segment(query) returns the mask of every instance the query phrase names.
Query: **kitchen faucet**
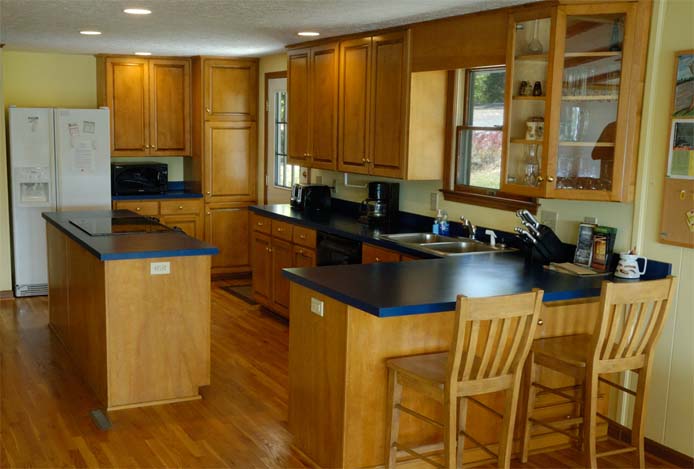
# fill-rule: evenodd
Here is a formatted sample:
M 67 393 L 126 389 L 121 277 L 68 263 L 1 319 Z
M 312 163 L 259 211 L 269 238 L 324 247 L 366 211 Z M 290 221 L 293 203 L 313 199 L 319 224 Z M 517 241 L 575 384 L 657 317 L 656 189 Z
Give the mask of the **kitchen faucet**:
M 469 219 L 464 216 L 461 216 L 460 219 L 464 227 L 465 226 L 468 230 L 468 234 L 470 239 L 475 240 L 475 233 L 477 228 Z

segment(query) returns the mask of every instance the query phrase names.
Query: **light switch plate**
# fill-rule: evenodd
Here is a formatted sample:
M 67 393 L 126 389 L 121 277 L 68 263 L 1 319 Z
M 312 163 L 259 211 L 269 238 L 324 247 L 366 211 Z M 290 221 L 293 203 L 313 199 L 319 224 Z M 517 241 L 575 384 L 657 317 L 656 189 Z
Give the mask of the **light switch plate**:
M 170 274 L 170 262 L 150 262 L 150 275 L 166 275 Z
M 439 207 L 439 197 L 438 199 L 439 193 L 437 192 L 434 192 L 430 193 L 430 210 L 435 211 L 437 211 Z
M 311 312 L 321 317 L 323 317 L 324 313 L 324 302 L 315 298 L 311 298 Z

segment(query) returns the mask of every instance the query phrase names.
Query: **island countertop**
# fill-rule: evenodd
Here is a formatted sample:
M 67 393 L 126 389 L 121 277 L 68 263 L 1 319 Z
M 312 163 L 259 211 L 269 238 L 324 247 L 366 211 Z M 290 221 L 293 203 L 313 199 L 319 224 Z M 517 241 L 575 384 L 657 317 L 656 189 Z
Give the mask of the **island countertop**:
M 47 212 L 42 214 L 43 218 L 76 242 L 101 261 L 150 258 L 193 256 L 213 255 L 218 253 L 218 249 L 212 245 L 188 236 L 182 232 L 176 231 L 149 233 L 106 235 L 92 236 L 70 223 L 70 220 L 111 217 L 133 217 L 139 215 L 127 210 L 107 211 L 83 211 Z

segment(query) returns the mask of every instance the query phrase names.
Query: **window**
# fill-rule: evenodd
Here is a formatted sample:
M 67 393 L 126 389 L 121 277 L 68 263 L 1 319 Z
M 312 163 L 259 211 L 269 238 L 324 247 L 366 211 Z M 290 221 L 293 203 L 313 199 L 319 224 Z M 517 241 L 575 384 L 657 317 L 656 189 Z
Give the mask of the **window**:
M 505 72 L 504 68 L 492 68 L 488 69 L 472 69 L 467 71 L 465 112 L 462 125 L 457 126 L 456 186 L 462 185 L 494 189 L 500 189 L 504 107 L 504 94 Z
M 512 210 L 536 207 L 534 199 L 501 193 L 501 173 L 504 130 L 504 105 L 506 73 L 503 66 L 474 68 L 455 72 L 455 88 L 451 110 L 453 127 L 452 158 L 447 186 L 444 190 L 445 199 L 497 208 Z
M 287 132 L 287 91 L 279 91 L 275 93 L 274 100 L 275 121 L 274 126 L 274 140 L 275 144 L 274 155 L 275 168 L 274 181 L 274 185 L 278 187 L 290 188 L 294 183 L 298 183 L 300 178 L 300 167 L 297 165 L 287 164 L 287 144 L 286 140 Z

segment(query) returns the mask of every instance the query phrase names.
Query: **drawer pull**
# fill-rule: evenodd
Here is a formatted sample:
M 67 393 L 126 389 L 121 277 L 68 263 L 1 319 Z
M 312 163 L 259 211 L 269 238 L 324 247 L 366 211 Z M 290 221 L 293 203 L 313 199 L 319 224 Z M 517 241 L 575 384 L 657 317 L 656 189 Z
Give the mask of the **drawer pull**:
M 141 208 L 140 207 L 136 207 L 136 211 L 141 211 Z
M 181 206 L 180 204 L 178 207 L 179 210 L 182 210 L 183 208 L 182 204 Z
M 207 106 L 206 111 L 209 115 L 211 113 L 211 109 L 208 107 Z
M 375 262 L 381 262 L 381 259 L 378 257 L 376 257 L 375 260 Z
M 257 226 L 264 226 L 264 223 L 262 222 L 257 222 Z
M 299 252 L 300 255 L 303 255 L 304 253 L 303 249 L 300 249 Z
M 537 325 L 541 325 L 540 326 L 544 324 L 544 321 L 541 319 L 540 319 L 537 321 Z
M 306 235 L 302 234 L 298 236 L 300 237 L 298 238 L 302 239 L 306 239 Z
M 281 228 L 277 228 L 278 233 L 279 232 L 282 232 L 284 230 Z

